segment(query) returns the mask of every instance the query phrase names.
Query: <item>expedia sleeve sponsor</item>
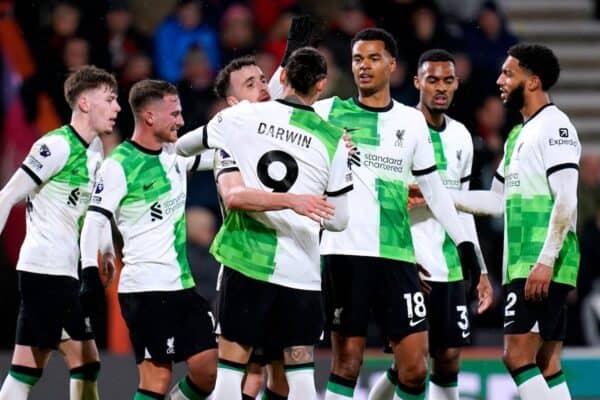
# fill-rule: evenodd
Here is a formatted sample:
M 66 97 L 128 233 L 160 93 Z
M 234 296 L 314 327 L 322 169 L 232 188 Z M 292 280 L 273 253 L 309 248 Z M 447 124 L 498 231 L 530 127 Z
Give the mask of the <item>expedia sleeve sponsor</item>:
M 563 145 L 568 146 L 573 146 L 575 147 L 579 145 L 579 144 L 578 140 L 571 138 L 558 138 L 560 139 L 549 138 L 549 146 L 559 146 Z

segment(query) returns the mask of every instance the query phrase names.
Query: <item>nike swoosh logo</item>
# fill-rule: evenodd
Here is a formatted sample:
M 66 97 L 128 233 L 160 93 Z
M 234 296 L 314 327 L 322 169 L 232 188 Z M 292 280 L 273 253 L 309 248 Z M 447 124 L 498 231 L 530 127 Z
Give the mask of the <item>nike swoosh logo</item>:
M 420 319 L 416 321 L 413 321 L 412 318 L 409 322 L 410 327 L 413 327 L 417 325 L 425 320 L 425 318 L 421 318 L 423 319 Z
M 503 326 L 506 327 L 510 325 L 515 322 L 514 320 L 512 321 L 505 322 Z
M 466 338 L 470 336 L 470 332 L 465 332 L 464 330 L 461 334 L 462 336 L 462 338 Z
M 354 132 L 355 131 L 360 130 L 360 128 L 351 128 L 345 127 L 344 129 L 346 133 Z
M 149 183 L 151 184 L 143 185 L 143 190 L 147 190 L 151 188 L 154 184 L 154 182 Z

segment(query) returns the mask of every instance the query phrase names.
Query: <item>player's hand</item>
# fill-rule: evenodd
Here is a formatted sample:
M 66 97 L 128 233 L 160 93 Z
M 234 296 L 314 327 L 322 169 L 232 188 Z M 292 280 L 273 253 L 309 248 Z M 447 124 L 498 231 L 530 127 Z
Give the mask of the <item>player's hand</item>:
M 326 195 L 304 195 L 290 194 L 291 198 L 291 209 L 298 214 L 311 218 L 312 220 L 321 224 L 322 220 L 330 219 L 334 216 L 335 210 L 335 206 L 328 202 Z
M 431 277 L 431 275 L 429 271 L 420 264 L 416 262 L 416 266 L 419 273 L 420 283 L 422 292 L 428 295 L 429 295 L 432 289 L 430 285 L 425 278 Z
M 491 285 L 487 274 L 481 274 L 477 288 L 478 296 L 478 308 L 477 310 L 478 314 L 481 314 L 489 309 L 492 303 L 493 299 L 493 290 Z
M 348 156 L 350 163 L 359 166 L 361 165 L 360 158 L 360 151 L 359 151 L 357 146 L 356 145 L 352 140 L 352 138 L 350 134 L 346 133 L 342 137 L 345 143 L 345 145 L 348 150 Z
M 547 265 L 537 262 L 530 272 L 524 288 L 525 300 L 530 301 L 540 301 L 547 298 L 550 284 L 553 273 L 553 268 Z
M 467 301 L 469 301 L 475 297 L 478 283 L 479 283 L 481 271 L 478 258 L 476 254 L 474 244 L 468 241 L 464 241 L 456 245 L 460 260 L 467 293 Z
M 419 186 L 416 184 L 410 184 L 409 186 L 408 201 L 407 205 L 409 210 L 415 207 L 421 206 L 426 204 L 425 200 L 421 191 L 420 190 Z
M 291 26 L 289 31 L 285 51 L 281 64 L 284 68 L 289 58 L 294 51 L 302 47 L 309 46 L 315 25 L 313 18 L 308 15 L 303 15 L 301 16 L 296 16 L 292 18 Z
M 115 259 L 113 253 L 105 253 L 102 257 L 102 262 L 100 271 L 101 275 L 103 275 L 105 279 L 104 287 L 108 287 L 112 282 L 114 278 L 116 269 L 115 266 Z
M 88 267 L 82 268 L 81 275 L 80 300 L 84 315 L 90 317 L 98 315 L 105 301 L 104 285 L 101 280 L 98 267 L 92 266 Z

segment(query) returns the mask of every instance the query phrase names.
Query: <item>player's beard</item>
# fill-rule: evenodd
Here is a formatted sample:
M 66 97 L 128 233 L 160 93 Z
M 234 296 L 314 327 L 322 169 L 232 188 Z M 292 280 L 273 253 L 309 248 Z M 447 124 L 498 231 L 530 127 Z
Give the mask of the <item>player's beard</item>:
M 524 98 L 524 83 L 522 83 L 507 95 L 505 103 L 505 107 L 510 110 L 516 111 L 520 111 L 524 106 L 525 99 Z

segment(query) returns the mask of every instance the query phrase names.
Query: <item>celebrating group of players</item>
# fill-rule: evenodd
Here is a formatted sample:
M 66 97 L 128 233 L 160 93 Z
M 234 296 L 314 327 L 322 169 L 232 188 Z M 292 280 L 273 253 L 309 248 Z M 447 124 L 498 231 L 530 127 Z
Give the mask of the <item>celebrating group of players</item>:
M 32 386 L 38 381 L 52 349 L 59 349 L 70 369 L 70 399 L 96 399 L 100 363 L 89 318 L 104 292 L 100 272 L 111 279 L 115 271 L 110 220 L 123 236 L 123 267 L 119 281 L 119 300 L 134 349 L 140 380 L 134 399 L 249 399 L 258 394 L 251 384 L 252 363 L 260 354 L 270 373 L 263 399 L 317 399 L 314 381 L 314 349 L 324 329 L 331 333 L 332 363 L 325 399 L 352 399 L 362 361 L 369 318 L 374 316 L 395 363 L 372 389 L 368 399 L 458 399 L 459 349 L 470 342 L 469 303 L 477 298 L 479 314 L 491 306 L 492 292 L 471 214 L 504 214 L 505 361 L 523 399 L 570 399 L 559 361 L 566 320 L 566 293 L 575 285 L 579 258 L 575 228 L 577 171 L 581 147 L 570 119 L 549 101 L 548 91 L 558 79 L 560 65 L 551 50 L 539 45 L 522 44 L 511 47 L 497 82 L 505 105 L 521 112 L 524 122 L 511 131 L 491 191 L 468 191 L 474 145 L 465 126 L 445 114 L 459 85 L 452 55 L 438 48 L 421 55 L 414 83 L 421 96 L 416 108 L 401 104 L 390 98 L 390 76 L 396 68 L 397 47 L 393 36 L 375 27 L 360 31 L 352 41 L 352 70 L 359 95 L 345 100 L 336 97 L 318 100 L 326 84 L 327 68 L 323 55 L 309 45 L 312 27 L 308 17 L 295 18 L 282 65 L 269 84 L 251 57 L 234 60 L 217 75 L 216 91 L 230 106 L 206 124 L 178 138 L 184 120 L 176 88 L 166 81 L 146 80 L 134 84 L 128 96 L 135 120 L 134 134 L 104 158 L 98 134 L 111 132 L 118 112 L 116 80 L 109 72 L 86 66 L 65 80 L 65 98 L 73 110 L 71 123 L 42 136 L 0 194 L 0 231 L 14 203 L 27 198 L 27 232 L 17 265 L 21 303 L 12 365 L 0 391 L 0 400 L 25 400 Z M 206 301 L 196 293 L 186 253 L 185 207 L 187 172 L 214 169 L 225 220 L 210 249 L 221 265 L 217 324 Z M 189 373 L 170 389 L 172 362 L 186 361 Z M 431 357 L 431 372 L 426 395 L 427 357 Z

